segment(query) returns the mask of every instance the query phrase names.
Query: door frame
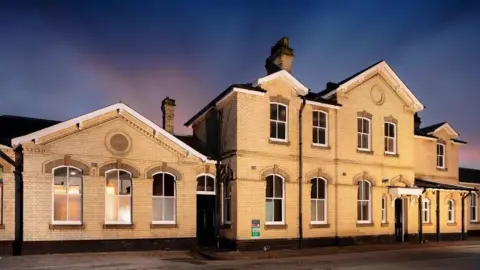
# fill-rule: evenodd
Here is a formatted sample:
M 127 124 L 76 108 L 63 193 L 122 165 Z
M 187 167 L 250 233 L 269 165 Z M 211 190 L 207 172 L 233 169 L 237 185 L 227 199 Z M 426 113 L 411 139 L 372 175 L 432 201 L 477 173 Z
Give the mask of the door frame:
M 394 217 L 396 222 L 397 200 L 399 200 L 401 201 L 400 206 L 401 204 L 401 225 L 402 223 L 401 230 L 401 242 L 405 242 L 405 208 L 406 210 L 405 203 L 405 198 L 403 198 L 399 197 L 394 200 Z M 396 224 L 394 224 L 394 228 L 396 231 Z M 396 233 L 395 234 L 396 236 Z

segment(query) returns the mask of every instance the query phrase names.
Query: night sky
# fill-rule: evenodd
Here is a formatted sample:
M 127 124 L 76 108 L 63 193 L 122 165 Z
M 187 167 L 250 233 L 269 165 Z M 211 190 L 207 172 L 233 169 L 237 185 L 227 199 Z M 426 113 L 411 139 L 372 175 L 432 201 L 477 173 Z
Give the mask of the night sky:
M 271 46 L 282 36 L 288 36 L 296 55 L 292 73 L 314 91 L 323 91 L 326 81 L 339 81 L 379 60 L 385 60 L 427 108 L 421 114 L 423 126 L 447 120 L 469 144 L 461 149 L 461 165 L 480 168 L 480 1 L 368 1 L 170 1 L 84 1 L 20 1 L 5 1 L 0 1 L 0 113 L 61 120 L 71 118 L 122 100 L 154 122 L 161 124 L 161 100 L 167 95 L 177 100 L 176 131 L 180 133 L 191 133 L 182 124 L 215 96 L 231 84 L 250 82 L 265 75 L 264 64 Z

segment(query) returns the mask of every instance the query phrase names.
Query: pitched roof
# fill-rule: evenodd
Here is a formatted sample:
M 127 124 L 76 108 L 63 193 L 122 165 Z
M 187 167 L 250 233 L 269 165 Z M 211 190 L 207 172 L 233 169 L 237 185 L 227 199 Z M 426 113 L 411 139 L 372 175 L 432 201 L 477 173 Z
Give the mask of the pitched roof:
M 213 153 L 210 153 L 207 146 L 200 140 L 196 137 L 192 135 L 179 135 L 175 134 L 174 136 L 182 141 L 186 144 L 195 149 L 199 152 L 206 156 L 210 158 L 214 158 L 214 157 Z
M 356 73 L 344 79 L 339 82 L 335 83 L 333 82 L 327 83 L 327 88 L 323 90 L 318 93 L 320 96 L 324 96 L 335 90 L 341 85 L 346 82 L 361 74 L 371 68 L 384 61 L 385 60 L 381 60 Z
M 423 133 L 427 134 L 434 131 L 446 123 L 448 122 L 442 122 L 440 123 L 435 124 L 425 127 L 418 129 Z
M 468 168 L 464 168 L 460 167 L 459 170 L 459 181 L 462 182 L 471 183 L 480 184 L 480 170 L 476 169 Z
M 223 99 L 225 97 L 232 92 L 235 88 L 239 88 L 253 91 L 261 93 L 266 93 L 266 90 L 265 90 L 258 86 L 254 86 L 250 83 L 246 83 L 248 84 L 234 84 L 230 86 L 221 93 L 210 102 L 198 112 L 183 125 L 188 126 L 189 126 L 196 120 L 205 113 L 209 111 L 211 108 L 215 107 L 216 103 Z
M 305 99 L 311 101 L 329 105 L 336 106 L 343 106 L 337 102 L 333 99 L 324 99 L 320 93 L 316 93 L 310 92 L 308 94 L 304 96 Z
M 0 144 L 2 145 L 12 147 L 11 141 L 13 138 L 34 132 L 54 125 L 60 123 L 60 121 L 43 119 L 33 118 L 20 116 L 6 115 L 0 115 L 0 130 L 1 128 L 0 137 Z
M 415 186 L 425 188 L 437 189 L 452 190 L 469 191 L 473 191 L 477 189 L 459 185 L 457 185 L 440 183 L 429 180 L 419 179 L 420 178 L 415 178 Z
M 58 122 L 55 124 L 33 132 L 25 134 L 21 134 L 24 136 L 16 137 L 11 139 L 11 145 L 15 146 L 25 142 L 31 141 L 66 128 L 76 125 L 85 121 L 113 111 L 120 113 L 124 111 L 128 113 L 151 128 L 158 134 L 162 135 L 188 152 L 205 162 L 213 162 L 204 155 L 192 147 L 173 135 L 163 129 L 127 105 L 121 102 L 114 104 L 63 122 Z
M 414 135 L 419 136 L 435 139 L 437 139 L 437 137 L 433 136 L 421 131 L 421 129 L 415 129 L 414 131 Z

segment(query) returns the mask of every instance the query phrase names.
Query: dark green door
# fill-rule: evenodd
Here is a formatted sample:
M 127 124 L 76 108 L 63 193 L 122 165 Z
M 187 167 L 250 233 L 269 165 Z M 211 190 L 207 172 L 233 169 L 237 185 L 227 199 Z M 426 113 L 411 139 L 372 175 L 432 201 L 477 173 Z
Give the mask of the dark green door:
M 199 246 L 214 246 L 216 242 L 215 239 L 215 217 L 214 213 L 215 201 L 215 195 L 201 195 L 197 194 L 197 238 Z

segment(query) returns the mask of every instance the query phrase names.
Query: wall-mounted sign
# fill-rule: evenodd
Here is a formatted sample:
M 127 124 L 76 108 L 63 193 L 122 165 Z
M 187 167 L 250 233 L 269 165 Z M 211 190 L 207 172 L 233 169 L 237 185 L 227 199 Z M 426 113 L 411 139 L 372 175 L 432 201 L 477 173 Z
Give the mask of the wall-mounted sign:
M 252 219 L 251 226 L 251 238 L 260 238 L 260 220 L 256 219 Z

